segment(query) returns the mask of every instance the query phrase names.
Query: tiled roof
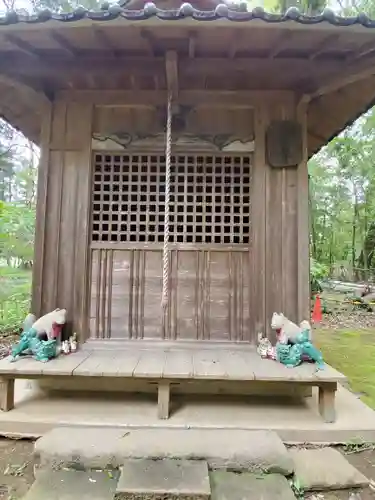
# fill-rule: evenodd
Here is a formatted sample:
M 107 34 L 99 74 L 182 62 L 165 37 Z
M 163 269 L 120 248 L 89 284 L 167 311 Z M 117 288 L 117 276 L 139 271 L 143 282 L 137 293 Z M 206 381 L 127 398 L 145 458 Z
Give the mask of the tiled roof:
M 140 10 L 130 10 L 117 4 L 111 5 L 107 3 L 102 6 L 101 10 L 93 11 L 79 8 L 71 12 L 58 14 L 45 9 L 35 14 L 26 15 L 11 11 L 0 18 L 0 26 L 9 25 L 20 23 L 33 24 L 43 23 L 52 20 L 66 23 L 88 19 L 94 21 L 109 21 L 121 18 L 128 20 L 144 20 L 154 17 L 164 20 L 177 20 L 185 18 L 191 18 L 198 21 L 212 21 L 220 19 L 225 19 L 235 22 L 249 22 L 253 20 L 259 20 L 269 23 L 284 23 L 290 21 L 305 25 L 314 25 L 322 23 L 328 23 L 334 26 L 349 26 L 358 25 L 367 28 L 375 28 L 375 21 L 362 13 L 352 17 L 342 17 L 327 8 L 320 15 L 308 16 L 302 13 L 295 7 L 289 8 L 285 14 L 275 14 L 266 12 L 263 8 L 259 7 L 247 11 L 245 3 L 236 9 L 231 8 L 226 4 L 219 4 L 213 11 L 206 11 L 198 10 L 189 3 L 182 4 L 180 8 L 172 10 L 159 9 L 153 2 L 145 4 L 144 8 Z

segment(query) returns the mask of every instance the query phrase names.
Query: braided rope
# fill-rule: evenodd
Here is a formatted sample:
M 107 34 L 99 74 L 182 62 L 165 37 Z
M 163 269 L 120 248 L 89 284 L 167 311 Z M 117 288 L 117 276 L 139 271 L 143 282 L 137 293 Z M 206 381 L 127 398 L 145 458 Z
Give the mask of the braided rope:
M 166 142 L 166 167 L 165 190 L 165 203 L 164 226 L 163 264 L 163 277 L 162 300 L 162 306 L 165 315 L 167 309 L 169 297 L 169 271 L 170 263 L 169 240 L 169 222 L 170 214 L 169 210 L 170 202 L 170 188 L 171 166 L 172 129 L 172 96 L 170 92 L 168 96 L 167 113 Z

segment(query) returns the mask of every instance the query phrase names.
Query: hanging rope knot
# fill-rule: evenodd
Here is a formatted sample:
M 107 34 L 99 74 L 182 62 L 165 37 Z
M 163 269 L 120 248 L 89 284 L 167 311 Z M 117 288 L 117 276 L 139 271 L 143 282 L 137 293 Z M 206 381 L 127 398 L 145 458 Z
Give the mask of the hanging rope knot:
M 166 143 L 166 164 L 165 187 L 165 201 L 164 224 L 164 234 L 163 257 L 163 274 L 162 297 L 162 308 L 166 311 L 168 306 L 169 298 L 169 270 L 170 264 L 169 241 L 169 229 L 170 207 L 170 188 L 171 166 L 172 127 L 172 96 L 170 91 L 168 95 L 167 112 Z

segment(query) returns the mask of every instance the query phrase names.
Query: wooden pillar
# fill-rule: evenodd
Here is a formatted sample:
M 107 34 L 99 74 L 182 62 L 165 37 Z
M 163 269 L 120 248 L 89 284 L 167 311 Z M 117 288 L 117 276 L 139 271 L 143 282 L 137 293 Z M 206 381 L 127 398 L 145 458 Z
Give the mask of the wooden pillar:
M 252 312 L 255 316 L 254 322 L 256 330 L 272 335 L 270 323 L 273 312 L 282 312 L 294 322 L 309 318 L 309 259 L 307 175 L 306 130 L 305 109 L 297 106 L 294 94 L 289 93 L 278 104 L 261 101 L 256 109 L 255 130 L 255 144 L 252 207 L 253 235 L 252 240 L 252 263 L 253 285 L 251 289 Z M 268 164 L 265 138 L 268 127 L 275 120 L 298 120 L 303 126 L 302 160 L 300 164 L 294 167 L 274 168 Z
M 12 410 L 14 407 L 15 383 L 15 379 L 5 378 L 0 378 L 0 410 L 6 412 Z
M 44 107 L 41 134 L 41 154 L 38 172 L 37 194 L 36 219 L 34 253 L 33 266 L 32 293 L 32 300 L 31 309 L 38 318 L 42 313 L 42 300 L 44 271 L 45 233 L 48 186 L 50 161 L 49 160 L 49 145 L 51 137 L 52 109 L 52 104 Z
M 42 136 L 42 157 L 38 183 L 36 238 L 34 264 L 32 310 L 37 316 L 47 313 L 57 307 L 66 308 L 68 313 L 69 329 L 86 338 L 87 296 L 88 286 L 87 282 L 89 251 L 90 194 L 91 182 L 91 138 L 93 106 L 87 103 L 55 101 L 45 115 Z
M 307 105 L 301 101 L 297 106 L 297 119 L 302 126 L 303 134 L 303 158 L 298 167 L 297 175 L 298 223 L 297 221 L 298 241 L 298 320 L 310 319 L 310 266 L 309 233 L 310 228 L 309 219 L 309 197 L 308 174 L 307 162 L 308 158 L 307 139 Z
M 250 259 L 251 278 L 250 285 L 250 311 L 251 325 L 254 329 L 253 336 L 256 343 L 256 334 L 259 332 L 265 333 L 267 323 L 266 312 L 266 236 L 266 174 L 267 168 L 265 154 L 265 132 L 268 120 L 267 107 L 263 103 L 255 108 L 255 116 L 254 131 L 255 139 L 254 160 L 252 180 L 251 207 L 252 233 Z

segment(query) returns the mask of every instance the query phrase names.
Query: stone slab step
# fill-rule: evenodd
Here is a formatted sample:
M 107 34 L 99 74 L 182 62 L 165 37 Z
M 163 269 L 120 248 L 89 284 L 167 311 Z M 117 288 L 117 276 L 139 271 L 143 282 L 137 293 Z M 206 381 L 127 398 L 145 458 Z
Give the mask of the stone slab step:
M 190 460 L 206 460 L 211 469 L 249 470 L 253 472 L 264 471 L 288 475 L 293 472 L 293 461 L 284 445 L 276 433 L 268 431 L 194 429 L 130 429 L 132 430 L 93 428 L 87 429 L 63 427 L 65 428 L 56 428 L 39 439 L 35 446 L 35 454 L 42 466 L 51 466 L 63 464 L 69 466 L 73 462 L 80 464 L 84 468 L 96 468 L 119 467 L 128 459 L 157 459 L 166 458 Z
M 291 449 L 290 454 L 294 461 L 295 467 L 295 476 L 300 486 L 306 491 L 335 490 L 367 486 L 369 485 L 368 479 L 348 462 L 344 456 L 337 450 L 328 447 L 317 449 Z
M 47 470 L 38 474 L 35 481 L 22 500 L 113 500 L 116 488 L 117 479 L 106 471 L 85 471 Z
M 164 500 L 172 500 L 176 499 L 187 500 L 209 500 L 211 492 L 207 463 L 203 461 L 171 460 L 172 459 L 152 460 L 145 460 L 128 460 L 122 467 L 115 497 L 116 500 L 157 500 L 161 498 Z
M 259 475 L 248 473 L 242 473 L 238 474 L 231 472 L 219 471 L 215 471 L 211 473 L 212 500 L 296 500 L 292 490 L 287 480 L 284 476 L 277 474 Z

